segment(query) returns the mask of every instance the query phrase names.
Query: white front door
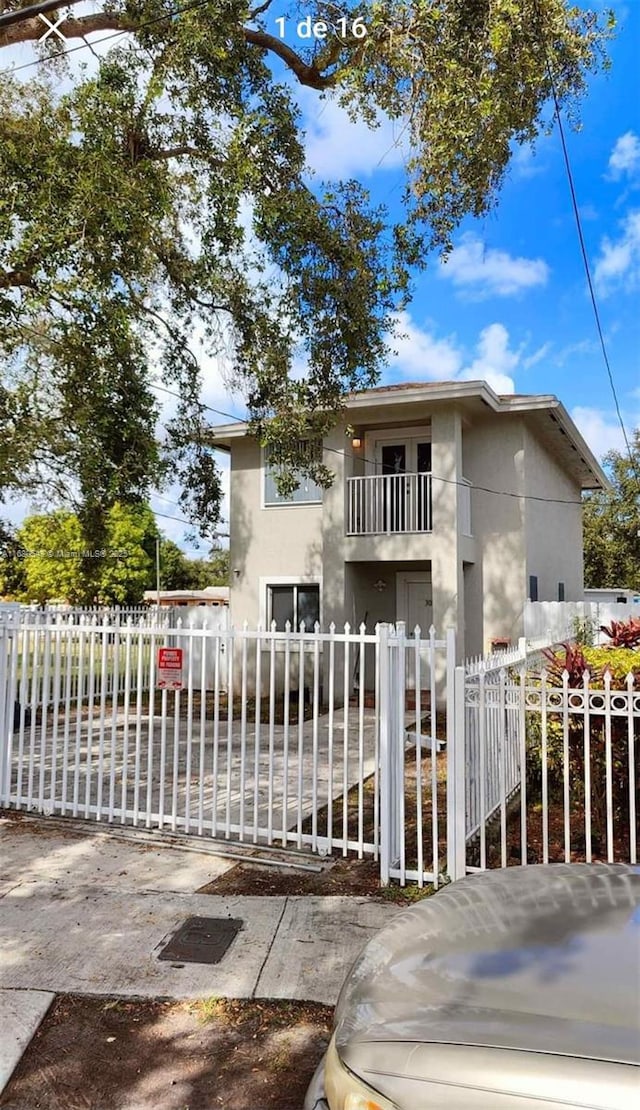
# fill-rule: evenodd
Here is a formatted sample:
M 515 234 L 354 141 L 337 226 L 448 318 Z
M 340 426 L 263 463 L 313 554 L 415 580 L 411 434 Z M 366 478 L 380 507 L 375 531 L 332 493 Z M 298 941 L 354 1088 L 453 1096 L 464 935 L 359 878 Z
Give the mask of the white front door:
M 396 574 L 396 618 L 405 622 L 407 636 L 413 636 L 415 627 L 419 626 L 422 640 L 428 638 L 433 619 L 432 585 L 430 572 L 422 571 L 403 571 Z

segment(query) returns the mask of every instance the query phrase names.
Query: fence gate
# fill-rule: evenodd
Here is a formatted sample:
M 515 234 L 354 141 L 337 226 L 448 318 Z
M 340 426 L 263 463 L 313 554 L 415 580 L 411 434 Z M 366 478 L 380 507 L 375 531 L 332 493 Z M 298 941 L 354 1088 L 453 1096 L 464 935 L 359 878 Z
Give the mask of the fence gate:
M 454 635 L 408 634 L 402 624 L 321 631 L 182 626 L 178 619 L 68 618 L 24 612 L 0 621 L 0 805 L 16 810 L 309 851 L 369 857 L 379 862 L 381 879 L 434 884 L 491 866 L 600 859 L 636 862 L 640 782 L 636 758 L 640 744 L 640 691 L 633 675 L 615 685 L 608 673 L 595 687 L 587 674 L 578 689 L 545 674 L 539 658 L 521 649 L 456 667 Z M 175 688 L 160 685 L 159 650 L 173 652 Z
M 445 694 L 455 655 L 454 638 L 407 636 L 403 625 L 326 631 L 196 627 L 147 621 L 109 621 L 97 614 L 88 619 L 23 613 L 20 619 L 0 624 L 1 805 L 18 810 L 324 853 L 354 853 L 379 860 L 383 883 L 393 878 L 438 883 L 446 865 L 447 820 Z M 159 651 L 168 648 L 179 663 L 176 688 L 160 687 Z

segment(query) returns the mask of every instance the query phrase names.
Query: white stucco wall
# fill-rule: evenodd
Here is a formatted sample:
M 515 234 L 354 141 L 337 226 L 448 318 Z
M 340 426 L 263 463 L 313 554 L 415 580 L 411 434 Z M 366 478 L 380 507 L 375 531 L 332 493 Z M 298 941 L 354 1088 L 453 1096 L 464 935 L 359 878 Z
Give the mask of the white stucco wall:
M 471 510 L 472 529 L 476 544 L 476 561 L 465 571 L 466 618 L 468 650 L 473 653 L 488 649 L 493 637 L 506 637 L 514 641 L 522 634 L 525 587 L 524 507 L 519 497 L 502 496 L 506 493 L 521 494 L 524 490 L 525 430 L 523 420 L 519 416 L 488 414 L 476 418 L 463 428 L 463 475 L 473 483 Z
M 247 438 L 234 441 L 231 457 L 230 512 L 230 606 L 232 622 L 238 627 L 246 620 L 253 628 L 264 617 L 264 598 L 260 598 L 260 579 L 290 577 L 294 579 L 308 577 L 320 579 L 322 575 L 322 504 L 263 507 L 261 449 L 257 441 Z
M 528 496 L 549 499 L 556 498 L 560 502 L 527 500 L 525 510 L 526 576 L 527 595 L 529 588 L 529 575 L 538 576 L 538 601 L 558 601 L 558 582 L 565 583 L 565 601 L 578 601 L 583 599 L 583 561 L 581 489 L 576 480 L 571 478 L 542 442 L 537 439 L 530 429 L 526 429 L 525 488 Z

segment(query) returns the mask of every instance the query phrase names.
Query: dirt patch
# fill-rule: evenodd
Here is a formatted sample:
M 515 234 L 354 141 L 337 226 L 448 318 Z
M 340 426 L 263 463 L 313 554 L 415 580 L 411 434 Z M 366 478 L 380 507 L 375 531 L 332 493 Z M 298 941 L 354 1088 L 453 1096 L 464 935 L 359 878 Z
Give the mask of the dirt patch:
M 2 1110 L 209 1110 L 218 1106 L 231 1110 L 300 1110 L 309 1081 L 329 1041 L 332 1009 L 315 1003 L 210 1000 L 198 1003 L 152 1002 L 66 996 L 57 998 L 0 1099 Z
M 320 872 L 307 872 L 257 864 L 240 863 L 196 892 L 200 894 L 268 896 L 273 895 L 346 895 L 380 897 L 380 880 L 379 863 L 373 860 L 340 859 Z
M 433 893 L 433 888 L 430 884 L 420 888 L 413 884 L 404 888 L 394 883 L 386 889 L 380 886 L 379 863 L 373 860 L 347 859 L 338 860 L 320 873 L 303 872 L 257 864 L 239 864 L 210 883 L 199 889 L 196 893 L 228 896 L 237 895 L 267 896 L 310 895 L 327 895 L 368 897 L 373 901 L 390 902 L 400 905 L 416 901 Z
M 563 802 L 551 798 L 548 807 L 546 844 L 549 863 L 566 862 L 579 863 L 587 861 L 584 813 L 584 806 L 575 803 L 569 814 L 569 854 L 565 856 L 565 823 Z M 541 801 L 529 796 L 527 802 L 526 828 L 527 864 L 541 864 L 545 862 L 545 842 Z M 522 862 L 521 799 L 517 796 L 507 805 L 506 824 L 506 866 L 519 866 Z M 486 829 L 486 864 L 488 868 L 499 868 L 502 864 L 501 816 L 499 812 L 489 822 Z M 626 862 L 629 857 L 628 828 L 621 831 L 615 829 L 612 845 L 613 861 Z M 592 839 L 591 862 L 607 861 L 607 845 L 594 834 Z M 480 866 L 480 840 L 478 835 L 468 847 L 467 861 L 470 866 Z

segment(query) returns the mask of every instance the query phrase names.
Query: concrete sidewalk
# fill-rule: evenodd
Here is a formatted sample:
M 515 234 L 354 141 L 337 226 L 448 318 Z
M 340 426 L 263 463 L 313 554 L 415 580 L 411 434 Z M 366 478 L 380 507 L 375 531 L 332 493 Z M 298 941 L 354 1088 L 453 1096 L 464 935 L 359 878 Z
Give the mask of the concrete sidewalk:
M 349 966 L 367 940 L 398 912 L 397 908 L 355 897 L 223 897 L 200 894 L 196 891 L 233 866 L 233 861 L 208 854 L 171 848 L 151 848 L 143 843 L 115 840 L 107 834 L 50 831 L 45 820 L 17 822 L 0 819 L 0 1020 L 0 1025 L 21 1032 L 4 1040 L 16 1055 L 11 1072 L 56 992 L 179 999 L 215 997 L 298 999 L 333 1004 Z M 241 918 L 243 926 L 219 964 L 174 964 L 158 960 L 158 952 L 173 932 L 190 916 Z M 9 1065 L 0 1056 L 0 1085 Z

